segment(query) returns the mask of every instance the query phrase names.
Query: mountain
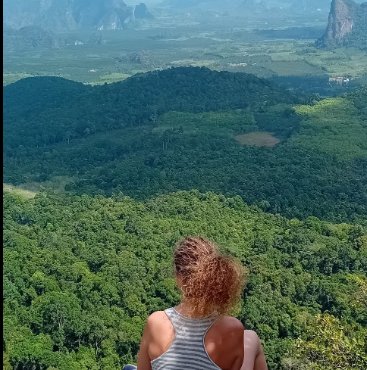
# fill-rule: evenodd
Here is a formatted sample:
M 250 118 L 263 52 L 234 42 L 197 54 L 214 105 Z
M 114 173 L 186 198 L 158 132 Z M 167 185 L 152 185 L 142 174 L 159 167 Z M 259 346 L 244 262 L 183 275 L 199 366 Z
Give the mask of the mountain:
M 17 29 L 27 26 L 36 25 L 48 30 L 57 31 L 65 31 L 81 29 L 97 29 L 102 30 L 121 29 L 125 28 L 127 24 L 131 23 L 138 19 L 150 18 L 151 15 L 144 3 L 134 6 L 127 6 L 123 0 L 26 0 L 6 0 L 4 3 L 4 25 Z
M 262 12 L 271 11 L 276 13 L 285 11 L 292 15 L 322 14 L 323 15 L 329 13 L 331 0 L 243 0 L 241 3 L 241 8 L 247 10 L 258 12 Z M 358 5 L 366 0 L 355 0 Z M 263 13 L 264 17 L 269 15 L 265 13 Z
M 204 13 L 208 11 L 213 12 L 219 12 L 223 14 L 230 14 L 238 16 L 253 17 L 258 17 L 269 18 L 268 12 L 272 12 L 272 16 L 277 15 L 284 15 L 285 10 L 289 15 L 312 14 L 314 13 L 327 15 L 330 4 L 330 0 L 184 0 L 165 0 L 159 5 L 174 11 L 185 11 L 193 14 Z
M 178 0 L 165 0 L 159 5 L 174 11 L 181 11 L 196 12 L 208 12 L 206 11 L 215 12 L 226 12 L 233 11 L 237 9 L 241 3 L 241 0 L 184 0 L 186 1 Z
M 321 13 L 326 12 L 329 8 L 330 0 L 242 0 L 241 7 L 245 9 L 259 12 L 272 11 L 280 12 L 281 11 L 286 11 L 299 14 L 300 13 L 314 13 L 316 12 Z
M 137 5 L 136 5 L 134 9 L 134 15 L 135 19 L 149 19 L 153 18 L 152 14 L 149 12 L 148 8 L 145 3 L 141 3 Z
M 341 46 L 358 47 L 363 49 L 367 49 L 367 2 L 360 4 L 358 4 L 352 0 L 332 0 L 327 27 L 323 36 L 315 43 L 320 47 L 334 47 Z
M 290 3 L 290 8 L 294 11 L 300 13 L 327 13 L 329 9 L 330 5 L 330 0 L 292 0 Z
M 4 51 L 9 52 L 25 51 L 29 50 L 38 49 L 44 49 L 57 48 L 62 46 L 66 42 L 56 36 L 53 32 L 44 30 L 40 27 L 34 26 L 25 26 L 18 30 L 9 27 L 5 27 L 3 31 Z

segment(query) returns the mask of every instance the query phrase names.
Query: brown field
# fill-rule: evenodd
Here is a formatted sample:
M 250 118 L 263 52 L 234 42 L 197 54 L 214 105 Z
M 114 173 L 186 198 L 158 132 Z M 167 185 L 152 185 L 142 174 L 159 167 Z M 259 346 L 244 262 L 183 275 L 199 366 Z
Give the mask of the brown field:
M 263 132 L 259 131 L 257 132 L 253 132 L 245 134 L 243 134 L 235 136 L 236 141 L 237 141 L 242 145 L 250 146 L 265 147 L 273 147 L 279 143 L 280 139 L 276 138 L 272 133 L 268 132 Z

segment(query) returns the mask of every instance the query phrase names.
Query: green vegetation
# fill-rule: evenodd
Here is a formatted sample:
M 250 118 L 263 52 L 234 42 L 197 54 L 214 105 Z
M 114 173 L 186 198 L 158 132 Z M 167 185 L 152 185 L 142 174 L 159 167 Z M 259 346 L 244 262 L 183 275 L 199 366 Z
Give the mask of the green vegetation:
M 346 327 L 336 318 L 328 314 L 323 315 L 319 315 L 311 321 L 306 333 L 307 340 L 299 339 L 294 343 L 292 350 L 295 357 L 286 359 L 283 362 L 285 369 L 304 369 L 327 370 L 333 370 L 339 367 L 358 370 L 364 368 L 366 359 L 365 342 L 365 334 L 356 327 Z M 362 299 L 366 300 L 366 280 L 362 281 L 364 292 L 360 291 Z
M 319 84 L 312 84 L 313 89 L 321 89 L 324 93 L 331 94 L 339 90 L 328 86 L 328 76 L 350 76 L 357 79 L 367 76 L 367 57 L 365 51 L 355 48 L 342 48 L 334 50 L 321 50 L 313 46 L 315 39 L 321 36 L 326 22 L 306 28 L 301 26 L 287 28 L 287 19 L 280 23 L 275 29 L 259 30 L 263 23 L 250 23 L 241 19 L 231 19 L 210 25 L 181 25 L 176 23 L 168 28 L 164 25 L 153 24 L 149 27 L 132 30 L 98 32 L 96 35 L 73 33 L 63 35 L 66 45 L 58 49 L 42 50 L 37 49 L 25 52 L 6 52 L 4 56 L 4 84 L 9 84 L 25 75 L 38 76 L 58 76 L 90 84 L 95 84 L 115 82 L 138 73 L 176 66 L 205 66 L 211 69 L 250 73 L 262 77 L 300 77 L 305 80 L 320 77 Z M 84 45 L 75 45 L 79 41 Z M 298 88 L 295 83 L 292 88 Z
M 182 67 L 136 75 L 119 83 L 90 86 L 54 77 L 26 78 L 4 88 L 4 286 L 4 369 L 76 370 L 119 369 L 124 364 L 135 360 L 145 319 L 151 312 L 176 304 L 180 298 L 172 276 L 172 248 L 182 236 L 198 234 L 215 240 L 229 253 L 238 257 L 249 270 L 243 301 L 236 314 L 246 327 L 257 331 L 263 341 L 270 369 L 299 370 L 365 369 L 367 365 L 367 279 L 367 171 L 367 88 L 362 88 L 338 97 L 324 98 L 291 93 L 266 80 L 248 74 L 212 71 L 206 68 Z M 125 76 L 105 73 L 105 80 Z M 279 47 L 277 58 L 282 62 L 284 51 Z M 298 85 L 296 75 L 291 84 Z
M 179 299 L 172 276 L 171 260 L 173 244 L 184 235 L 201 234 L 216 241 L 248 267 L 249 274 L 242 307 L 238 315 L 247 328 L 257 330 L 263 340 L 270 369 L 299 368 L 308 369 L 334 369 L 333 364 L 343 364 L 345 368 L 359 370 L 367 366 L 365 347 L 367 335 L 366 297 L 367 241 L 366 229 L 357 225 L 331 224 L 312 217 L 303 222 L 266 214 L 256 208 L 248 207 L 239 197 L 229 198 L 211 193 L 192 191 L 161 196 L 142 203 L 120 195 L 111 198 L 40 193 L 33 199 L 27 200 L 18 195 L 4 192 L 4 369 L 18 368 L 97 369 L 116 369 L 135 359 L 145 318 L 150 312 L 175 304 Z
M 59 78 L 49 77 L 22 80 L 5 88 L 4 101 L 4 132 L 7 138 L 5 144 L 7 152 L 20 147 L 28 148 L 59 143 L 86 137 L 93 134 L 123 127 L 139 126 L 153 122 L 162 114 L 172 110 L 193 112 L 218 111 L 226 109 L 253 109 L 257 107 L 264 107 L 278 103 L 299 101 L 300 100 L 266 80 L 247 74 L 234 74 L 227 72 L 217 72 L 204 68 L 184 68 L 180 67 L 162 71 L 136 75 L 128 80 L 115 84 L 91 87 Z
M 350 104 L 350 100 L 341 98 L 325 99 L 312 106 L 301 106 L 296 108 L 297 113 L 305 117 L 299 133 L 294 139 L 296 145 L 301 146 L 311 151 L 314 150 L 327 153 L 343 159 L 366 158 L 367 152 L 367 127 L 366 122 L 363 116 L 364 112 L 353 104 Z
M 364 185 L 367 181 L 366 174 L 367 139 L 365 102 L 367 97 L 365 88 L 344 97 L 310 101 L 306 98 L 296 98 L 266 81 L 244 74 L 211 71 L 203 68 L 178 68 L 165 71 L 139 75 L 118 84 L 90 87 L 56 78 L 26 79 L 5 88 L 4 130 L 5 136 L 5 182 L 13 184 L 21 184 L 53 182 L 57 176 L 66 176 L 70 180 L 65 189 L 77 193 L 112 195 L 118 191 L 138 199 L 145 199 L 155 195 L 180 190 L 214 191 L 230 196 L 239 195 L 249 203 L 259 205 L 265 210 L 291 217 L 303 218 L 311 216 L 338 221 L 365 219 L 367 202 Z M 273 140 L 274 147 L 243 145 L 235 138 L 251 138 L 245 144 L 257 143 L 265 134 Z
M 155 18 L 120 31 L 74 32 L 30 38 L 23 29 L 23 40 L 12 48 L 6 33 L 3 60 L 4 107 L 3 304 L 3 370 L 114 370 L 135 361 L 144 323 L 150 313 L 176 304 L 180 298 L 174 284 L 171 259 L 174 244 L 183 236 L 200 234 L 218 242 L 224 250 L 240 259 L 249 272 L 241 304 L 235 314 L 247 328 L 256 330 L 262 338 L 270 370 L 367 370 L 367 107 L 367 84 L 366 20 L 361 13 L 343 47 L 320 49 L 314 43 L 324 32 L 328 13 L 297 14 L 297 7 L 274 12 L 269 20 L 246 12 L 246 16 L 191 12 L 190 17 L 158 11 Z M 338 84 L 329 77 L 349 82 Z M 316 0 L 310 7 L 322 6 Z
M 31 190 L 20 188 L 22 187 L 17 187 L 7 184 L 3 184 L 3 191 L 12 192 L 21 196 L 27 199 L 30 199 L 35 197 L 37 193 L 35 192 L 29 191 Z

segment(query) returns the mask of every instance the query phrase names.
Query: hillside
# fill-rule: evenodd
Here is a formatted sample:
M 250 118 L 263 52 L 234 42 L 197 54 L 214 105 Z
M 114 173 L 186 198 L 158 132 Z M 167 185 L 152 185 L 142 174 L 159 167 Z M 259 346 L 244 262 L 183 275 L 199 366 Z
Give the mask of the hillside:
M 284 102 L 295 102 L 296 98 L 265 80 L 243 73 L 216 72 L 205 68 L 173 68 L 166 70 L 136 75 L 123 82 L 108 85 L 92 87 L 55 77 L 27 78 L 4 88 L 4 130 L 6 151 L 20 146 L 29 147 L 59 143 L 67 140 L 67 132 L 70 137 L 77 138 L 88 136 L 85 131 L 90 133 L 103 132 L 124 127 L 152 124 L 157 117 L 169 111 L 184 111 L 191 112 L 218 111 L 226 109 L 248 109 Z
M 332 0 L 327 27 L 323 36 L 317 41 L 317 45 L 321 47 L 336 47 L 340 46 L 355 47 L 363 49 L 367 49 L 367 2 L 360 4 L 357 3 L 352 0 Z
M 263 340 L 270 369 L 334 370 L 339 366 L 353 370 L 366 368 L 367 360 L 364 344 L 367 333 L 366 299 L 367 239 L 366 230 L 357 225 L 332 224 L 312 218 L 302 222 L 267 214 L 246 205 L 239 197 L 226 198 L 221 195 L 191 191 L 161 196 L 142 203 L 120 195 L 113 198 L 39 194 L 33 199 L 27 200 L 6 191 L 4 198 L 4 370 L 16 368 L 56 368 L 60 370 L 119 369 L 125 363 L 134 361 L 145 319 L 151 312 L 176 304 L 179 299 L 172 276 L 172 247 L 184 235 L 200 234 L 214 240 L 242 261 L 249 270 L 243 302 L 235 313 L 248 329 L 255 329 Z
M 25 187 L 39 188 L 53 183 L 60 189 L 59 179 L 62 175 L 68 192 L 111 195 L 120 191 L 140 200 L 178 190 L 213 191 L 231 196 L 239 195 L 249 203 L 256 204 L 265 210 L 291 217 L 305 218 L 310 215 L 337 221 L 365 219 L 367 208 L 366 179 L 367 135 L 365 115 L 366 90 L 361 89 L 352 95 L 305 104 L 269 82 L 249 75 L 224 72 L 216 72 L 201 68 L 179 68 L 142 74 L 117 84 L 93 87 L 57 78 L 26 79 L 6 87 L 4 91 L 4 182 Z

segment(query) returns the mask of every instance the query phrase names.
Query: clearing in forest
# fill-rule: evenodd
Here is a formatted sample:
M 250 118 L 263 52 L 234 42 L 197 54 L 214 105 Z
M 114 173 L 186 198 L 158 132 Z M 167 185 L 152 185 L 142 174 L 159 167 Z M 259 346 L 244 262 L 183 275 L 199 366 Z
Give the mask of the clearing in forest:
M 35 197 L 37 193 L 23 188 L 8 184 L 3 183 L 3 191 L 6 191 L 15 193 L 27 199 L 31 199 Z
M 260 131 L 256 131 L 258 132 L 252 132 L 244 134 L 236 135 L 235 137 L 236 141 L 240 143 L 242 145 L 250 146 L 265 147 L 273 147 L 279 143 L 280 139 L 276 138 L 272 133 L 268 132 Z

